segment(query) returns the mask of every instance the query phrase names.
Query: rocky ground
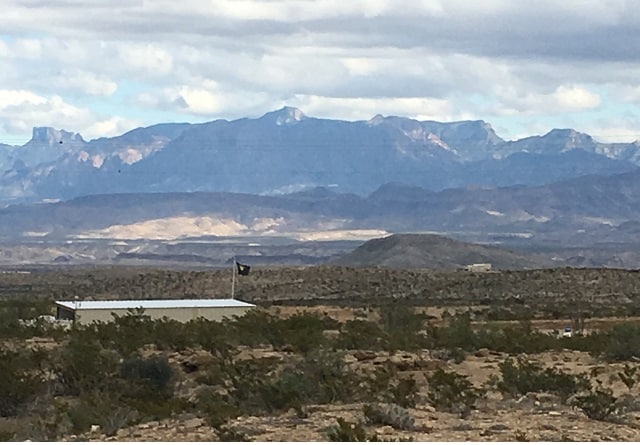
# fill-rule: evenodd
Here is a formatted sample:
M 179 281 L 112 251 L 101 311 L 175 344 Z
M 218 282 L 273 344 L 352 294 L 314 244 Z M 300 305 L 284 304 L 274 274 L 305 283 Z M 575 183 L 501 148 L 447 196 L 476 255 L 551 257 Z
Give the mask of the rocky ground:
M 328 430 L 335 428 L 341 418 L 355 425 L 362 424 L 368 437 L 376 436 L 380 440 L 455 441 L 640 441 L 640 372 L 631 390 L 618 377 L 626 363 L 609 363 L 583 352 L 565 350 L 527 355 L 527 359 L 568 373 L 588 375 L 594 387 L 602 386 L 612 390 L 622 408 L 604 421 L 590 419 L 582 410 L 554 394 L 541 392 L 510 397 L 498 391 L 495 382 L 500 375 L 499 366 L 509 355 L 481 349 L 459 362 L 434 350 L 422 350 L 418 352 L 346 351 L 345 361 L 350 368 L 360 374 L 391 367 L 399 376 L 412 377 L 418 386 L 416 406 L 407 409 L 414 424 L 404 428 L 366 423 L 363 403 L 311 405 L 270 416 L 242 416 L 229 420 L 222 429 L 210 427 L 208 418 L 198 417 L 197 410 L 163 419 L 122 426 L 108 433 L 96 425 L 83 434 L 67 434 L 60 440 L 81 441 L 328 441 Z M 637 324 L 640 305 L 637 271 L 572 269 L 486 273 L 435 273 L 431 271 L 340 268 L 336 267 L 266 268 L 254 267 L 250 275 L 237 281 L 236 295 L 261 306 L 272 314 L 285 318 L 299 311 L 318 312 L 340 322 L 352 319 L 378 321 L 383 309 L 404 303 L 429 316 L 431 325 L 440 326 L 448 323 L 446 315 L 466 311 L 472 315 L 472 327 L 484 323 L 496 325 L 521 323 L 515 315 L 531 315 L 531 328 L 549 333 L 572 325 L 572 316 L 583 311 L 589 314 L 584 332 L 609 329 L 613 324 L 625 321 Z M 38 296 L 37 302 L 47 309 L 52 298 L 61 299 L 81 295 L 96 299 L 118 298 L 228 296 L 230 271 L 184 271 L 94 268 L 86 270 L 15 271 L 4 274 L 0 296 Z M 460 414 L 442 411 L 430 404 L 426 395 L 429 380 L 437 369 L 456 372 L 487 393 L 474 406 Z M 175 352 L 154 351 L 168 356 L 169 362 L 178 375 L 174 395 L 190 401 L 198 389 L 196 377 L 213 358 L 202 350 Z M 242 347 L 237 356 L 245 359 L 270 357 L 283 362 L 292 358 L 284 349 Z M 56 349 L 60 345 L 48 338 L 31 338 L 25 343 L 46 350 Z M 628 362 L 632 366 L 640 371 L 639 362 Z M 324 331 L 327 336 L 335 335 L 338 331 Z
M 586 353 L 567 351 L 529 355 L 525 358 L 572 373 L 588 373 L 608 385 L 628 406 L 624 414 L 618 415 L 605 422 L 590 419 L 580 410 L 562 402 L 557 395 L 546 393 L 531 393 L 518 397 L 507 397 L 492 389 L 469 412 L 458 414 L 438 411 L 427 403 L 418 403 L 416 407 L 408 409 L 415 422 L 411 429 L 399 429 L 388 425 L 382 426 L 366 425 L 362 403 L 306 406 L 300 411 L 292 410 L 277 416 L 243 416 L 230 420 L 225 426 L 222 436 L 207 424 L 206 420 L 191 414 L 184 414 L 161 421 L 154 421 L 120 429 L 112 436 L 104 435 L 96 425 L 89 434 L 65 436 L 66 441 L 246 441 L 328 441 L 327 432 L 342 418 L 355 424 L 361 423 L 369 436 L 376 435 L 378 440 L 393 441 L 640 441 L 640 395 L 636 387 L 631 393 L 616 376 L 624 364 L 604 365 Z M 367 351 L 355 351 L 347 355 L 347 362 L 353 369 L 364 371 L 382 365 L 391 365 L 404 375 L 413 377 L 419 386 L 424 383 L 426 375 L 439 367 L 466 375 L 477 387 L 486 386 L 499 373 L 498 366 L 508 355 L 481 350 L 457 364 L 434 357 L 434 352 L 426 350 L 418 353 L 390 353 Z M 209 359 L 201 350 L 190 355 L 174 354 L 170 359 L 175 363 L 204 363 Z M 284 353 L 266 349 L 242 351 L 246 357 L 272 357 Z M 188 394 L 193 388 L 182 388 Z
M 554 406 L 549 402 L 540 402 L 534 397 L 528 397 L 523 401 L 516 401 L 490 413 L 475 409 L 465 420 L 455 415 L 435 412 L 430 406 L 420 406 L 410 411 L 416 420 L 416 431 L 399 431 L 390 426 L 366 427 L 370 434 L 376 433 L 381 441 L 538 441 L 542 442 L 565 441 L 640 441 L 639 427 L 591 421 L 581 414 L 564 407 Z M 326 431 L 341 417 L 353 422 L 357 421 L 361 415 L 361 405 L 350 405 L 336 406 L 310 406 L 308 417 L 301 419 L 293 412 L 277 417 L 240 417 L 229 423 L 238 436 L 245 435 L 250 441 L 275 442 L 279 441 L 290 442 L 327 441 Z M 221 440 L 211 427 L 206 426 L 205 420 L 195 417 L 187 417 L 147 423 L 119 430 L 116 435 L 108 437 L 98 431 L 82 436 L 69 436 L 66 440 L 101 441 L 180 441 L 185 442 Z

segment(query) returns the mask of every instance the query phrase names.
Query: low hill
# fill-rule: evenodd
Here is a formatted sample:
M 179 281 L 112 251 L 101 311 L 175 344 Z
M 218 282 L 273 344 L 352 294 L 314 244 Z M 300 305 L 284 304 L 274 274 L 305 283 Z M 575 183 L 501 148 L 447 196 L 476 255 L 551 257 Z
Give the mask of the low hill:
M 370 240 L 335 262 L 340 265 L 358 267 L 384 266 L 382 267 L 417 269 L 436 269 L 441 270 L 462 268 L 468 264 L 481 263 L 491 263 L 494 269 L 522 269 L 558 266 L 549 260 L 529 255 L 517 253 L 496 247 L 458 241 L 438 235 L 428 234 L 397 234 L 386 237 Z

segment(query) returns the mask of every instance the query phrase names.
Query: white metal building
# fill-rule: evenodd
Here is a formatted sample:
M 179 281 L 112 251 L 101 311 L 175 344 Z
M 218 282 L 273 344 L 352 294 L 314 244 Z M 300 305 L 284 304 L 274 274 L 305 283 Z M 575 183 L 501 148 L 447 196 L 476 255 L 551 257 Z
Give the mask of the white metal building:
M 143 314 L 154 319 L 160 319 L 164 317 L 182 322 L 202 317 L 209 320 L 217 321 L 235 316 L 242 316 L 249 310 L 255 307 L 255 305 L 235 299 L 167 299 L 165 300 L 120 300 L 98 301 L 56 301 L 56 319 L 61 320 L 73 320 L 78 323 L 89 324 L 95 321 L 106 322 L 113 321 L 113 313 L 122 316 L 132 311 L 143 310 Z
M 492 270 L 492 264 L 490 263 L 478 263 L 474 264 L 470 264 L 465 266 L 465 270 L 467 271 L 474 272 L 488 272 Z

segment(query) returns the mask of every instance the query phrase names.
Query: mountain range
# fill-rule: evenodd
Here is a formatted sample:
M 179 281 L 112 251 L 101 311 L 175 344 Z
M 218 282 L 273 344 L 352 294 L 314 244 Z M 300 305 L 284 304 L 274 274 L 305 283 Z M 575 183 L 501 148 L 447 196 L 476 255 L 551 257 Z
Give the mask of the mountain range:
M 298 109 L 285 107 L 256 119 L 220 120 L 199 124 L 179 123 L 160 124 L 136 129 L 119 136 L 86 141 L 77 133 L 44 127 L 34 128 L 32 139 L 23 146 L 0 145 L 0 195 L 4 203 L 71 199 L 86 195 L 124 193 L 223 192 L 275 195 L 323 187 L 339 192 L 366 196 L 384 184 L 398 182 L 436 192 L 451 188 L 474 187 L 538 186 L 586 175 L 610 175 L 634 171 L 640 166 L 640 143 L 599 143 L 589 135 L 569 129 L 555 129 L 546 134 L 505 142 L 485 121 L 438 122 L 377 115 L 366 121 L 345 121 L 308 117 Z
M 0 209 L 0 240 L 26 240 L 33 243 L 102 240 L 183 240 L 208 238 L 216 240 L 226 237 L 250 239 L 277 237 L 298 241 L 364 240 L 392 233 L 427 232 L 443 234 L 467 241 L 527 246 L 575 247 L 614 244 L 635 250 L 640 229 L 640 170 L 609 176 L 590 175 L 540 186 L 516 186 L 496 188 L 463 188 L 431 191 L 415 186 L 398 183 L 385 184 L 367 196 L 337 192 L 329 188 L 318 188 L 276 196 L 218 192 L 115 194 L 86 196 L 65 201 L 33 204 L 13 204 Z
M 378 115 L 369 120 L 352 122 L 308 117 L 298 109 L 286 107 L 256 119 L 220 120 L 199 124 L 175 123 L 139 128 L 117 137 L 86 140 L 77 133 L 43 127 L 34 128 L 32 139 L 23 146 L 0 145 L 0 264 L 164 263 L 224 266 L 236 255 L 253 264 L 315 264 L 337 260 L 364 241 L 394 234 L 413 233 L 445 235 L 458 241 L 496 245 L 536 257 L 535 264 L 640 268 L 640 143 L 599 143 L 590 136 L 570 129 L 555 129 L 546 134 L 507 142 L 498 136 L 489 124 L 480 120 L 444 123 Z M 485 250 L 465 247 L 462 254 L 483 258 Z M 394 238 L 401 250 L 410 251 L 411 238 Z M 527 258 L 513 258 L 509 264 L 534 265 Z M 428 258 L 421 253 L 419 259 L 434 264 L 444 253 Z M 368 255 L 366 247 L 350 262 L 356 264 Z M 385 256 L 379 254 L 375 264 L 384 264 Z M 403 259 L 401 253 L 395 255 L 394 264 Z M 426 251 L 435 247 L 422 243 Z

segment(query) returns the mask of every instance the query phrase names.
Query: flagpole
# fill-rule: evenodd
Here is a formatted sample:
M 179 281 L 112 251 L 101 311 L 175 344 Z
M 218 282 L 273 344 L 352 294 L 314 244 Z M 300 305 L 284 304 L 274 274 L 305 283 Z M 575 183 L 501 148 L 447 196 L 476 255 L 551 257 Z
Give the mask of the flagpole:
M 235 286 L 236 266 L 236 262 L 235 255 L 233 256 L 232 267 L 232 283 L 231 296 L 232 300 L 234 298 Z

